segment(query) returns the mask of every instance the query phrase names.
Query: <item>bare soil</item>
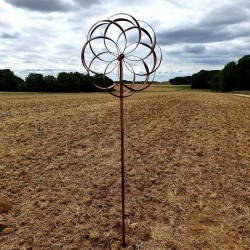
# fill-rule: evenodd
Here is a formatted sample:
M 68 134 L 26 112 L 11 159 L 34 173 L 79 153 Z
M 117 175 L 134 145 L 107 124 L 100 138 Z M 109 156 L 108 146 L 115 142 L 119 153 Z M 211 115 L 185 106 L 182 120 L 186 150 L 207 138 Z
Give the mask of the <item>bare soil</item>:
M 250 249 L 250 99 L 227 94 L 187 91 L 171 91 L 161 92 L 146 92 L 133 95 L 125 100 L 126 220 L 127 234 L 135 240 L 137 249 L 149 250 L 166 249 Z M 121 233 L 120 154 L 119 100 L 105 93 L 103 94 L 68 94 L 0 95 L 0 209 L 0 249 L 120 249 L 118 242 L 110 238 Z

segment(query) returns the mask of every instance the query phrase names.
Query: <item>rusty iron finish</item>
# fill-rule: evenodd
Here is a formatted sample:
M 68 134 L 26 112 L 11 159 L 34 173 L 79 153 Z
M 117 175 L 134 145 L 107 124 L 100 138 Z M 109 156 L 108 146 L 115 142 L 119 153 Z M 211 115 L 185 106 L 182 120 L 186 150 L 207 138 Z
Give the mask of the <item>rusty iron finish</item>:
M 120 98 L 120 121 L 121 143 L 121 185 L 122 207 L 122 246 L 126 247 L 126 236 L 130 239 L 130 237 L 126 235 L 125 220 L 125 176 L 124 153 L 124 98 L 129 96 L 138 91 L 146 89 L 154 80 L 156 70 L 159 68 L 162 60 L 162 52 L 160 47 L 156 41 L 156 36 L 152 27 L 146 22 L 139 20 L 128 14 L 120 13 L 112 16 L 108 19 L 100 21 L 94 24 L 90 29 L 87 36 L 87 41 L 82 48 L 81 57 L 82 63 L 89 76 L 92 74 L 102 74 L 104 86 L 100 86 L 91 79 L 92 83 L 98 88 L 107 91 L 114 96 Z M 111 85 L 107 85 L 105 77 L 116 72 L 118 73 L 118 80 Z M 108 33 L 110 28 L 114 28 L 119 31 L 116 40 L 111 38 Z M 132 81 L 126 82 L 124 80 L 124 69 L 132 75 Z M 93 65 L 97 62 L 101 62 L 106 65 L 103 69 L 99 68 L 96 70 Z M 147 51 L 146 55 L 142 56 L 135 53 L 139 50 L 139 46 L 143 48 L 143 52 Z M 99 41 L 98 45 L 103 47 L 96 50 L 93 45 L 94 41 Z M 133 42 L 129 42 L 128 35 L 129 32 L 133 32 Z M 139 85 L 136 79 L 138 77 L 145 77 L 144 81 Z M 124 43 L 123 47 L 119 44 L 123 37 Z M 133 67 L 133 63 L 137 63 L 136 68 Z M 114 91 L 119 85 L 119 91 Z M 90 54 L 92 59 L 88 59 Z M 139 63 L 142 67 L 138 67 Z M 150 80 L 150 75 L 153 78 Z
M 103 74 L 103 79 L 104 87 L 99 85 L 94 82 L 93 83 L 98 89 L 106 90 L 118 98 L 127 97 L 136 92 L 147 88 L 153 80 L 156 71 L 160 66 L 162 59 L 162 54 L 161 49 L 157 42 L 155 33 L 152 27 L 147 23 L 136 19 L 130 15 L 126 14 L 116 14 L 108 19 L 100 21 L 94 24 L 90 29 L 87 36 L 87 42 L 84 44 L 81 55 L 82 63 L 88 74 Z M 106 86 L 105 77 L 117 70 L 119 72 L 119 60 L 123 60 L 125 69 L 132 74 L 132 79 L 131 84 L 126 84 L 122 81 L 119 80 L 110 86 Z M 117 39 L 113 39 L 108 36 L 108 31 L 112 28 L 117 28 L 121 34 L 117 35 Z M 97 61 L 103 62 L 106 66 L 105 69 L 96 70 L 93 66 Z M 148 52 L 144 56 L 133 55 L 137 50 L 141 47 Z M 99 41 L 99 45 L 103 45 L 102 51 L 96 51 L 92 44 L 96 41 Z M 112 90 L 119 84 L 123 85 L 124 89 L 123 93 L 120 92 L 116 93 Z M 145 77 L 144 81 L 138 89 L 134 86 L 139 84 L 136 82 L 136 77 Z M 132 42 L 128 42 L 128 32 L 133 32 L 134 37 L 137 37 Z M 142 66 L 137 70 L 130 64 L 136 62 Z M 88 52 L 93 55 L 92 59 L 88 61 L 86 59 Z M 125 43 L 124 46 L 118 47 L 122 37 Z M 110 70 L 110 66 L 117 61 L 115 66 Z M 149 75 L 153 75 L 153 79 L 149 80 Z M 156 48 L 160 51 L 157 57 Z M 97 33 L 99 29 L 102 33 Z M 143 40 L 146 38 L 148 43 Z M 113 46 L 111 51 L 110 45 Z M 151 64 L 149 66 L 149 59 Z
M 122 207 L 122 246 L 125 247 L 126 245 L 125 236 L 126 232 L 125 225 L 125 174 L 124 155 L 124 108 L 123 101 L 124 97 L 120 98 L 120 120 L 121 144 L 121 187 Z M 122 53 L 119 57 L 120 71 L 120 96 L 124 95 L 123 94 L 123 84 L 121 84 L 123 80 L 123 62 L 124 56 Z

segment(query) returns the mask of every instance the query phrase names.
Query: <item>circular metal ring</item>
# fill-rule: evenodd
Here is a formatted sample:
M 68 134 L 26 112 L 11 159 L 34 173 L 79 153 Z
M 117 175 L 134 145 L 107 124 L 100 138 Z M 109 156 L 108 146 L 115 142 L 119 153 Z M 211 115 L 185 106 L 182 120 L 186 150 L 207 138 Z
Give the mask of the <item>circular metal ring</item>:
M 82 49 L 81 57 L 82 63 L 89 76 L 95 74 L 101 74 L 103 77 L 103 84 L 101 86 L 94 82 L 93 78 L 91 78 L 94 85 L 99 89 L 108 91 L 111 94 L 117 97 L 121 98 L 129 96 L 134 93 L 145 89 L 150 85 L 153 80 L 149 80 L 151 74 L 154 80 L 156 70 L 158 69 L 162 61 L 162 52 L 160 47 L 156 40 L 155 30 L 149 24 L 140 20 L 136 20 L 133 16 L 123 13 L 112 15 L 109 19 L 100 21 L 94 24 L 90 29 L 87 36 L 87 40 Z M 119 65 L 123 63 L 128 73 L 132 75 L 132 80 L 129 81 L 121 79 Z M 110 74 L 114 74 L 116 69 L 117 69 L 119 80 L 108 86 L 105 80 Z M 125 91 L 115 92 L 114 90 L 117 85 L 123 85 Z M 138 83 L 138 77 L 144 77 L 144 80 Z M 123 46 L 120 45 L 122 38 L 124 42 Z M 93 45 L 94 42 L 98 42 L 96 46 Z M 98 62 L 100 66 L 94 66 Z M 110 34 L 108 33 L 112 33 L 112 39 Z M 155 52 L 157 48 L 159 52 Z

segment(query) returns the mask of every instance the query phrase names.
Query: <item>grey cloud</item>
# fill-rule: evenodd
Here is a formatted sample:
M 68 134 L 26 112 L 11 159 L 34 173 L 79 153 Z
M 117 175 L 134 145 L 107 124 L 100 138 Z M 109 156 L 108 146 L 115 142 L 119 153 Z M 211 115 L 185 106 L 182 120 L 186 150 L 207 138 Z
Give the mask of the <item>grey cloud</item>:
M 208 43 L 215 42 L 226 41 L 241 37 L 249 37 L 250 35 L 250 27 L 237 28 L 233 30 L 226 27 L 220 28 L 219 28 L 215 26 L 204 26 L 201 24 L 188 28 L 180 28 L 172 31 L 168 31 L 160 32 L 158 35 L 158 37 L 160 44 L 166 45 L 178 43 Z
M 192 46 L 188 45 L 184 47 L 184 52 L 198 54 L 196 53 L 201 53 L 205 51 L 206 49 L 207 48 L 203 45 L 194 45 Z
M 237 6 L 230 4 L 232 5 L 221 6 L 208 12 L 201 20 L 201 24 L 206 25 L 228 25 L 241 23 L 248 20 L 249 18 L 249 14 L 248 14 L 246 9 L 242 7 Z
M 67 71 L 69 70 L 61 69 L 56 69 L 58 68 L 50 69 L 51 68 L 46 69 L 34 68 L 35 69 L 28 68 L 27 69 L 23 69 L 23 70 L 33 72 L 58 72 L 63 71 Z
M 60 72 L 67 72 L 67 70 L 61 69 L 45 69 L 33 68 L 35 69 L 29 68 L 25 68 L 21 70 L 14 70 L 15 74 L 20 77 L 24 79 L 29 75 L 27 74 L 34 73 L 40 73 L 44 75 L 55 75 L 55 76 Z
M 73 6 L 70 3 L 70 2 L 63 0 L 56 0 L 58 1 L 52 0 L 5 0 L 5 2 L 10 4 L 16 7 L 22 8 L 34 11 L 45 12 L 58 12 L 71 11 Z
M 226 57 L 218 57 L 214 55 L 210 57 L 203 56 L 205 57 L 200 57 L 194 58 L 193 57 L 191 61 L 196 63 L 199 64 L 204 64 L 214 66 L 212 65 L 217 66 L 219 66 L 224 65 L 233 59 Z
M 237 3 L 238 4 L 240 5 L 238 6 L 244 6 L 246 8 L 250 9 L 250 1 L 248 0 L 238 0 Z
M 75 3 L 82 6 L 87 7 L 97 4 L 101 4 L 103 2 L 100 0 L 74 0 Z
M 171 55 L 176 56 L 176 55 L 180 56 L 181 55 L 185 55 L 189 54 L 189 56 L 192 56 L 196 54 L 200 54 L 205 52 L 206 51 L 206 47 L 204 45 L 200 44 L 196 45 L 187 45 L 181 48 L 176 49 L 168 48 L 166 52 L 166 56 Z
M 217 55 L 218 56 L 223 57 L 228 56 L 236 59 L 240 57 L 245 54 L 249 54 L 250 48 L 250 47 L 249 43 L 245 42 L 246 43 L 236 44 L 221 44 L 220 46 L 212 48 L 209 50 L 209 54 Z
M 184 8 L 182 7 L 187 7 L 186 3 L 183 2 L 185 1 L 177 0 L 168 0 L 167 2 L 171 4 L 176 6 L 180 7 Z
M 185 48 L 187 47 L 185 47 L 178 49 L 172 49 L 172 51 L 170 47 L 165 56 L 171 60 L 178 58 L 181 62 L 185 61 L 187 63 L 194 63 L 198 65 L 208 65 L 217 67 L 219 69 L 224 66 L 228 62 L 236 60 L 244 55 L 244 48 L 249 48 L 249 47 L 246 43 L 245 46 L 239 45 L 241 46 L 234 45 L 232 44 L 222 43 L 220 48 L 215 47 L 213 48 L 206 48 L 206 49 L 202 54 L 198 54 L 186 53 Z M 240 49 L 238 51 L 238 48 L 242 48 Z
M 213 42 L 226 40 L 228 39 L 228 35 L 226 31 L 222 30 L 223 31 L 219 31 L 212 29 L 195 27 L 192 27 L 188 28 L 181 28 L 171 31 L 165 31 L 158 34 L 158 39 L 160 44 L 167 45 L 178 43 L 198 43 Z
M 233 40 L 233 39 L 241 37 L 250 37 L 250 26 L 244 23 L 250 20 L 249 15 L 244 5 L 240 7 L 237 5 L 230 5 L 223 5 L 208 12 L 195 24 L 185 27 L 185 26 L 177 28 L 174 30 L 167 31 L 167 30 L 159 32 L 158 37 L 160 44 L 167 45 L 179 43 L 209 43 L 225 41 Z
M 0 21 L 0 27 L 3 28 L 11 29 L 12 26 L 8 23 L 3 21 Z
M 16 33 L 1 32 L 0 30 L 0 38 L 7 39 L 15 39 L 19 37 L 20 36 L 19 33 L 15 32 Z
M 34 63 L 39 62 L 39 61 L 44 59 L 45 58 L 41 55 L 34 53 L 30 52 L 26 52 L 23 56 L 22 59 L 23 57 L 23 62 L 26 63 Z
M 56 46 L 58 47 L 57 48 L 61 50 L 69 51 L 75 49 L 76 49 L 76 45 L 68 44 L 60 44 Z

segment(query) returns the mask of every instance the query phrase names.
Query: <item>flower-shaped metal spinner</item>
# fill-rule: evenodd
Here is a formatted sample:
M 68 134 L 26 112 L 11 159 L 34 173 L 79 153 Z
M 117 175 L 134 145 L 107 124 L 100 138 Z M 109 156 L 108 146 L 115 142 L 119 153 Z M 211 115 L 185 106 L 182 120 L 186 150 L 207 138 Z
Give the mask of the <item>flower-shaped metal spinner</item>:
M 124 121 L 123 98 L 129 96 L 137 91 L 143 90 L 148 87 L 153 80 L 156 72 L 162 60 L 162 53 L 160 47 L 156 41 L 156 36 L 152 27 L 147 23 L 136 19 L 130 15 L 126 14 L 116 14 L 105 20 L 100 21 L 93 25 L 88 32 L 87 41 L 83 47 L 81 57 L 83 65 L 87 71 L 93 83 L 97 88 L 108 91 L 113 95 L 120 98 L 121 151 L 121 172 L 122 220 L 122 246 L 126 247 L 125 212 L 125 177 L 124 154 Z M 111 238 L 112 242 L 116 236 Z M 127 239 L 132 239 L 128 235 Z
M 130 15 L 126 14 L 117 14 L 110 17 L 109 19 L 100 21 L 94 24 L 90 29 L 87 36 L 87 41 L 84 45 L 82 50 L 81 57 L 83 65 L 90 76 L 96 76 L 91 78 L 95 86 L 100 89 L 109 91 L 113 95 L 121 98 L 129 96 L 137 91 L 143 90 L 149 86 L 153 80 L 156 72 L 162 60 L 162 53 L 160 47 L 156 41 L 156 36 L 152 27 L 147 23 L 136 19 Z M 112 79 L 114 81 L 108 81 L 108 79 Z

